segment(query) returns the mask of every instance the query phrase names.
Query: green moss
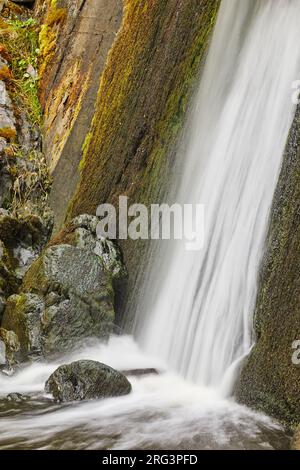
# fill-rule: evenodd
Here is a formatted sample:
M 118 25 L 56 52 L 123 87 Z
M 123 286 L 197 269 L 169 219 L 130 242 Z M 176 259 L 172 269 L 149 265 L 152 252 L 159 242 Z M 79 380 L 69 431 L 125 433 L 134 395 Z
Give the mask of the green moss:
M 48 5 L 47 14 L 45 18 L 44 22 L 41 26 L 39 34 L 39 46 L 40 50 L 39 63 L 39 72 L 42 77 L 51 61 L 54 57 L 57 45 L 57 41 L 59 33 L 59 25 L 63 23 L 66 19 L 67 15 L 67 10 L 62 8 L 57 8 L 57 2 L 52 0 L 48 1 Z
M 98 204 L 108 200 L 112 201 L 121 193 L 129 195 L 133 199 L 147 198 L 157 195 L 157 188 L 163 183 L 162 172 L 166 172 L 169 164 L 167 156 L 181 127 L 195 79 L 198 75 L 200 61 L 204 58 L 219 2 L 214 0 L 203 0 L 200 5 L 190 0 L 176 7 L 165 0 L 154 0 L 143 2 L 128 0 L 125 4 L 125 12 L 121 29 L 108 57 L 106 66 L 101 80 L 95 114 L 90 132 L 86 138 L 82 160 L 80 164 L 81 178 L 74 198 L 69 207 L 69 217 L 85 212 L 94 213 Z
M 1 45 L 0 49 L 4 50 L 10 66 L 10 76 L 6 77 L 9 82 L 10 93 L 17 109 L 25 107 L 28 117 L 32 123 L 37 124 L 41 123 L 41 109 L 38 94 L 38 76 L 32 76 L 26 71 L 30 65 L 37 70 L 37 64 L 39 51 L 38 46 L 38 29 L 35 21 L 32 17 L 23 22 L 17 18 L 11 17 L 10 19 L 2 20 L 2 26 L 0 29 L 0 41 Z

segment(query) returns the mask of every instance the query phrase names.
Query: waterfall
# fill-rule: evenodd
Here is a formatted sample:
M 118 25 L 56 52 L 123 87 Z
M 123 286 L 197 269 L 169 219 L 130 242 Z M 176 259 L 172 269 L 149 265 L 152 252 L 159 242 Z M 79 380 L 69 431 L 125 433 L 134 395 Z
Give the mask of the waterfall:
M 253 312 L 255 303 L 259 265 L 262 258 L 270 209 L 287 137 L 295 112 L 295 106 L 292 101 L 292 83 L 300 77 L 300 0 L 222 0 L 208 56 L 183 139 L 185 143 L 178 152 L 177 160 L 182 166 L 175 182 L 177 188 L 174 202 L 205 204 L 205 245 L 202 250 L 193 252 L 185 251 L 185 241 L 164 242 L 151 256 L 150 263 L 153 267 L 142 288 L 137 336 L 143 348 L 165 360 L 166 364 L 194 382 L 219 389 L 227 382 L 237 364 L 249 351 L 253 343 Z

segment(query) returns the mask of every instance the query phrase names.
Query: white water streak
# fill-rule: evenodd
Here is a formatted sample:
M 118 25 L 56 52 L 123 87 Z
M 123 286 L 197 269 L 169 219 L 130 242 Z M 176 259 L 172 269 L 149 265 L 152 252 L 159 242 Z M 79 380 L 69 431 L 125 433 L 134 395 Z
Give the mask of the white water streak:
M 189 127 L 186 137 L 188 142 L 185 154 L 179 154 L 177 158 L 184 162 L 176 202 L 199 204 L 205 204 L 206 226 L 206 247 L 200 252 L 188 253 L 184 248 L 184 242 L 174 242 L 171 248 L 151 260 L 154 265 L 159 257 L 162 269 L 153 273 L 142 289 L 149 297 L 141 301 L 148 306 L 139 335 L 141 345 L 167 362 L 186 377 L 204 385 L 221 387 L 224 380 L 226 389 L 230 390 L 228 374 L 235 376 L 232 365 L 240 360 L 249 350 L 252 344 L 252 318 L 257 288 L 257 276 L 264 245 L 270 209 L 288 133 L 295 111 L 295 106 L 292 102 L 292 84 L 300 72 L 300 0 L 223 0 L 203 77 L 189 121 Z

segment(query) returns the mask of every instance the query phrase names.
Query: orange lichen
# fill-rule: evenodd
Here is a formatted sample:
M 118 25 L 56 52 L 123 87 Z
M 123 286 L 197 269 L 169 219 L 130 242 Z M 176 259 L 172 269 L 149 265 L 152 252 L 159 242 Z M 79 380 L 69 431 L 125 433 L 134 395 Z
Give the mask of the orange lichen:
M 8 66 L 6 65 L 4 65 L 0 70 L 0 80 L 10 80 L 12 79 L 12 75 L 10 70 Z
M 16 138 L 16 130 L 12 128 L 0 128 L 0 137 L 2 137 L 8 140 L 12 140 Z

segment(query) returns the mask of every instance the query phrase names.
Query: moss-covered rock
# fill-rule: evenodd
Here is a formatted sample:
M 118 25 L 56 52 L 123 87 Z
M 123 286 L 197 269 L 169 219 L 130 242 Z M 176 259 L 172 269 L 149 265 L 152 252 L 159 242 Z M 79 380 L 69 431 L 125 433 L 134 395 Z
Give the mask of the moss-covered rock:
M 22 358 L 42 355 L 47 356 L 70 350 L 80 345 L 82 341 L 92 337 L 105 338 L 112 332 L 115 318 L 114 307 L 114 294 L 112 284 L 112 279 L 104 269 L 99 256 L 86 249 L 81 249 L 68 245 L 58 245 L 46 249 L 38 260 L 34 262 L 24 277 L 22 288 L 22 294 L 13 296 L 8 299 L 2 322 L 4 328 L 14 331 L 20 339 Z
M 295 341 L 300 340 L 300 107 L 298 106 L 295 119 L 291 130 L 275 195 L 272 209 L 265 253 L 261 269 L 255 315 L 255 321 L 256 343 L 245 366 L 242 371 L 236 392 L 238 399 L 244 403 L 279 419 L 291 426 L 298 424 L 300 415 L 300 366 L 293 358 L 293 354 L 297 352 L 293 347 Z

